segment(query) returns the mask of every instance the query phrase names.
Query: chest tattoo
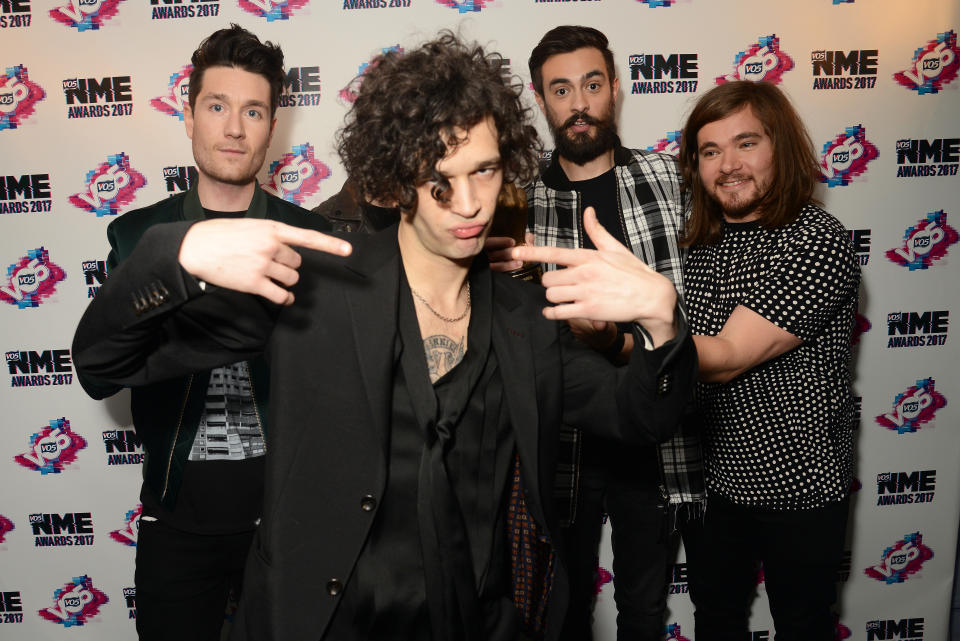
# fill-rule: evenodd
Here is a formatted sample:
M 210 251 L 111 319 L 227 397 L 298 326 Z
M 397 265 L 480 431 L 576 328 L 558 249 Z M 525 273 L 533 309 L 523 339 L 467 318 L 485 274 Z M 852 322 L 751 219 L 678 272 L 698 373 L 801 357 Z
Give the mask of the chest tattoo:
M 465 351 L 464 336 L 457 341 L 446 335 L 437 334 L 428 337 L 423 341 L 431 382 L 435 382 L 459 363 L 463 358 Z

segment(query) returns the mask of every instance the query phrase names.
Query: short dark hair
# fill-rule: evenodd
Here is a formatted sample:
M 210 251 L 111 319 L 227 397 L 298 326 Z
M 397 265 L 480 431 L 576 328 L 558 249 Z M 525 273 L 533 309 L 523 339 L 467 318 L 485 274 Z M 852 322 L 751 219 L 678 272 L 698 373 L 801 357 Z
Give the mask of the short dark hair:
M 504 63 L 500 54 L 486 52 L 478 44 L 464 44 L 450 31 L 443 31 L 438 38 L 405 53 L 390 51 L 375 58 L 367 70 L 357 98 L 347 115 L 345 124 L 337 134 L 337 148 L 347 174 L 368 200 L 396 203 L 403 211 L 415 211 L 418 203 L 416 188 L 428 181 L 436 181 L 432 196 L 441 201 L 450 184 L 436 170 L 437 163 L 464 141 L 462 133 L 490 116 L 495 126 L 505 182 L 527 182 L 536 175 L 538 140 L 535 128 L 530 123 L 530 111 L 520 100 L 522 84 L 518 81 L 509 84 L 503 75 Z
M 191 60 L 193 67 L 189 82 L 189 102 L 191 109 L 195 108 L 196 100 L 201 90 L 204 72 L 211 67 L 235 67 L 264 77 L 270 85 L 271 97 L 271 118 L 277 109 L 285 78 L 283 63 L 284 57 L 280 46 L 267 41 L 262 43 L 256 35 L 236 24 L 231 24 L 229 28 L 220 29 L 203 40 L 192 56 Z
M 698 100 L 682 132 L 679 161 L 684 184 L 691 194 L 692 212 L 685 229 L 682 244 L 686 246 L 717 243 L 722 235 L 723 220 L 722 207 L 710 195 L 702 183 L 698 165 L 698 133 L 705 125 L 722 119 L 749 106 L 753 114 L 762 124 L 773 145 L 773 181 L 758 204 L 761 216 L 758 223 L 765 228 L 777 228 L 795 221 L 804 205 L 815 201 L 814 192 L 820 176 L 819 163 L 810 137 L 801 119 L 785 94 L 773 84 L 766 82 L 730 81 L 713 88 Z
M 611 82 L 617 77 L 613 56 L 606 36 L 595 28 L 584 26 L 565 25 L 556 27 L 545 34 L 530 55 L 528 65 L 533 86 L 537 94 L 543 96 L 543 86 L 542 67 L 548 58 L 558 54 L 569 53 L 582 48 L 595 48 L 601 52 L 605 61 L 609 78 Z

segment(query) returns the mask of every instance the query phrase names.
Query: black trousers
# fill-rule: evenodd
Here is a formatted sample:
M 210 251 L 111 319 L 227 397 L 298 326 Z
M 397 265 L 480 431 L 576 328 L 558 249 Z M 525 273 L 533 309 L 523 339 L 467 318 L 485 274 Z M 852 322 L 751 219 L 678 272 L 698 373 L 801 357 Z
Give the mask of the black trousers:
M 560 641 L 591 641 L 593 610 L 598 589 L 598 554 L 604 510 L 611 519 L 612 531 L 614 599 L 617 607 L 617 637 L 619 641 L 662 641 L 664 633 L 668 575 L 667 567 L 673 557 L 674 547 L 669 541 L 667 517 L 656 485 L 647 480 L 630 479 L 628 475 L 609 473 L 609 468 L 599 465 L 582 465 L 580 473 L 580 490 L 577 500 L 577 517 L 574 523 L 563 531 L 563 554 L 570 581 L 570 601 Z
M 140 641 L 219 641 L 228 599 L 232 590 L 239 597 L 247 555 L 254 531 L 221 535 L 208 535 L 185 532 L 166 526 L 162 522 L 141 519 L 137 543 L 135 576 L 137 616 L 136 627 Z
M 763 568 L 767 595 L 778 641 L 834 641 L 835 618 L 832 609 L 837 597 L 836 584 L 843 557 L 849 500 L 845 500 L 823 508 L 797 511 L 777 511 L 754 509 L 735 505 L 721 497 L 711 496 L 703 520 L 682 523 L 682 533 L 686 552 L 690 595 L 695 607 L 695 638 L 699 641 L 749 641 L 749 613 L 760 562 Z

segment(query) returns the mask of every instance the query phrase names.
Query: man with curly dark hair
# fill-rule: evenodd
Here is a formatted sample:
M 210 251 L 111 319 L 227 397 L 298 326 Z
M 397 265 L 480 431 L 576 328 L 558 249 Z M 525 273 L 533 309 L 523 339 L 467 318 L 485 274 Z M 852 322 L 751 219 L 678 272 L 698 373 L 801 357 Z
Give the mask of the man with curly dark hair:
M 90 307 L 117 309 L 113 331 L 92 333 L 80 322 L 73 358 L 92 374 L 123 382 L 173 375 L 186 364 L 231 361 L 266 349 L 273 374 L 272 423 L 264 514 L 247 566 L 243 597 L 233 631 L 234 640 L 422 640 L 515 641 L 522 637 L 556 639 L 566 602 L 567 581 L 550 545 L 556 521 L 550 504 L 559 425 L 566 422 L 622 440 L 653 442 L 669 438 L 695 376 L 695 355 L 670 282 L 644 265 L 588 218 L 585 225 L 600 250 L 543 256 L 572 266 L 545 280 L 548 299 L 564 304 L 544 310 L 543 289 L 492 272 L 481 253 L 504 180 L 528 179 L 535 166 L 535 136 L 516 88 L 503 82 L 499 58 L 447 34 L 405 54 L 385 54 L 368 73 L 338 141 L 345 167 L 364 195 L 400 205 L 400 223 L 371 236 L 352 235 L 353 248 L 337 238 L 264 221 L 213 221 L 153 228 L 127 265 L 105 284 Z M 578 342 L 555 319 L 566 315 L 631 322 L 638 345 L 628 366 L 618 369 Z M 158 291 L 149 310 L 137 315 L 125 302 L 139 286 Z M 514 535 L 523 530 L 544 544 L 539 558 Z

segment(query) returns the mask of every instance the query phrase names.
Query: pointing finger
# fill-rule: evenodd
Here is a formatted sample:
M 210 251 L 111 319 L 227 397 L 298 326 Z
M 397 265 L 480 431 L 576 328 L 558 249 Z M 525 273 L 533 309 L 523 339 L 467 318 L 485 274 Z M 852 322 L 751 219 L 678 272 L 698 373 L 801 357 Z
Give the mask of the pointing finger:
M 295 227 L 278 222 L 274 229 L 278 240 L 286 244 L 324 252 L 345 257 L 351 253 L 353 247 L 347 242 L 338 238 L 312 230 Z

